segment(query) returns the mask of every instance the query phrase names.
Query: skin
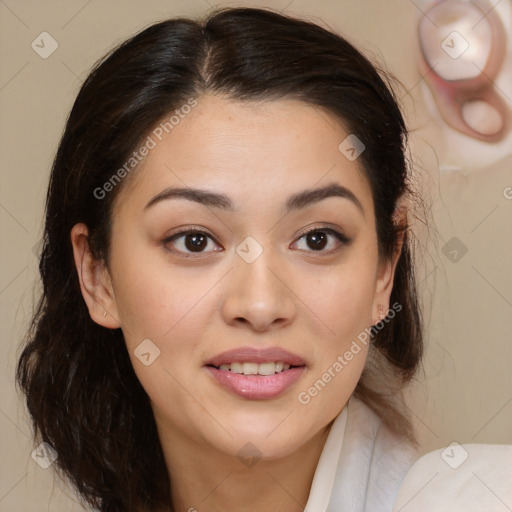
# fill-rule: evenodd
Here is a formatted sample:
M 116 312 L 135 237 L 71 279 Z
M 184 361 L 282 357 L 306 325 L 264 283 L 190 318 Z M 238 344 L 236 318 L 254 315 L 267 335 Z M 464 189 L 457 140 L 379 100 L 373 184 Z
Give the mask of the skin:
M 331 114 L 295 100 L 281 99 L 268 102 L 244 102 L 208 95 L 198 98 L 198 105 L 153 149 L 135 172 L 126 179 L 114 204 L 111 249 L 108 265 L 94 259 L 88 249 L 86 225 L 74 225 L 71 236 L 82 292 L 93 321 L 108 328 L 122 328 L 136 374 L 149 395 L 171 480 L 174 510 L 300 511 L 306 504 L 314 472 L 332 422 L 346 404 L 359 379 L 367 357 L 367 346 L 305 406 L 298 401 L 298 394 L 308 389 L 349 347 L 358 334 L 379 320 L 376 304 L 382 304 L 387 312 L 399 250 L 393 259 L 378 266 L 376 231 L 372 195 L 358 158 L 350 162 L 337 148 L 349 133 Z M 203 366 L 215 354 L 243 346 L 284 348 L 306 360 L 306 370 L 290 389 L 274 399 L 251 400 L 234 395 L 220 386 Z M 335 182 L 351 190 L 361 203 L 363 211 L 347 198 L 331 197 L 284 215 L 282 209 L 286 199 L 294 193 Z M 145 209 L 145 205 L 163 190 L 172 186 L 206 189 L 229 196 L 236 211 L 230 212 L 181 198 L 164 200 Z M 192 253 L 185 245 L 185 237 L 166 243 L 162 240 L 188 227 L 196 227 L 211 237 L 201 253 Z M 345 245 L 328 233 L 327 243 L 319 252 L 302 232 L 314 226 L 320 230 L 327 224 L 352 240 Z M 149 367 L 140 363 L 133 351 L 147 337 L 160 349 L 160 354 Z M 264 251 L 253 263 L 247 263 L 235 250 L 247 236 L 253 237 Z M 249 442 L 256 446 L 262 459 L 249 469 L 239 460 L 236 453 Z

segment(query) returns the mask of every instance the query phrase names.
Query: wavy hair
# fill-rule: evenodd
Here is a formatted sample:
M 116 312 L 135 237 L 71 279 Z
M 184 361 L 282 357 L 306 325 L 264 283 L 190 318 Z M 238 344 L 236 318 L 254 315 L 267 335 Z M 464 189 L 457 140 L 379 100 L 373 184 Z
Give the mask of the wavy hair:
M 248 8 L 218 9 L 202 19 L 175 18 L 153 24 L 116 47 L 96 63 L 81 88 L 70 113 L 52 167 L 45 208 L 45 225 L 39 269 L 43 287 L 17 366 L 17 383 L 24 394 L 36 436 L 51 445 L 58 452 L 57 471 L 71 482 L 85 503 L 103 512 L 132 512 L 170 506 L 170 483 L 149 399 L 133 371 L 121 329 L 108 330 L 92 321 L 80 291 L 69 231 L 77 222 L 88 225 L 92 254 L 108 263 L 112 207 L 123 182 L 100 200 L 94 191 L 106 183 L 161 120 L 187 102 L 208 92 L 236 100 L 297 99 L 330 112 L 364 143 L 365 150 L 360 157 L 362 169 L 370 184 L 373 198 L 380 261 L 390 259 L 397 248 L 398 234 L 404 232 L 390 303 L 399 303 L 402 310 L 371 335 L 371 356 L 354 393 L 366 403 L 395 431 L 413 439 L 410 420 L 397 399 L 400 389 L 413 377 L 421 360 L 423 346 L 422 321 L 416 290 L 413 236 L 408 224 L 398 226 L 393 215 L 400 199 L 415 197 L 407 157 L 407 129 L 389 76 L 341 36 L 317 24 L 267 10 Z M 378 376 L 385 375 L 385 383 L 377 381 Z

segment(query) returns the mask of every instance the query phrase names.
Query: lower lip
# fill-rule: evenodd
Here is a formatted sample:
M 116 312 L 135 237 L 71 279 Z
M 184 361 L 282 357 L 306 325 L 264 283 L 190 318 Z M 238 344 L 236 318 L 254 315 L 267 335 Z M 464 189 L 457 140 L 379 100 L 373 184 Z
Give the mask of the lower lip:
M 205 367 L 210 373 L 222 386 L 235 394 L 244 398 L 256 400 L 270 399 L 278 397 L 290 388 L 300 377 L 305 369 L 303 365 L 302 367 L 295 367 L 269 376 L 239 374 L 229 371 L 223 371 L 213 367 Z

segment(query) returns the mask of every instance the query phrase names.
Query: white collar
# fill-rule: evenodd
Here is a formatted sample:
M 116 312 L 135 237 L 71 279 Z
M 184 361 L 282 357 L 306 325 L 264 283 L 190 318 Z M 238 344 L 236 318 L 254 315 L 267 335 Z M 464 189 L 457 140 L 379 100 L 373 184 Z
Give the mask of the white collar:
M 332 492 L 337 468 L 342 448 L 345 429 L 347 421 L 347 406 L 345 406 L 335 419 L 332 425 L 317 465 L 314 476 L 308 500 L 305 508 L 305 512 L 325 512 L 327 508 Z
M 399 487 L 408 470 L 419 456 L 413 446 L 405 439 L 393 433 L 369 407 L 353 395 L 338 416 L 334 420 L 316 468 L 305 512 L 390 512 Z

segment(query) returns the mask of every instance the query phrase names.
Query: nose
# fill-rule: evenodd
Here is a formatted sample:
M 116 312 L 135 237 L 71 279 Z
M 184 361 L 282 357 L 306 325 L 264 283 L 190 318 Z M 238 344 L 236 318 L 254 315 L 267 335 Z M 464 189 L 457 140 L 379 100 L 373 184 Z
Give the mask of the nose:
M 227 324 L 237 326 L 246 326 L 254 331 L 263 332 L 270 329 L 281 328 L 291 323 L 295 317 L 296 309 L 292 286 L 284 272 L 283 266 L 277 265 L 275 258 L 271 260 L 269 252 L 265 251 L 254 261 L 248 262 L 236 254 L 234 267 L 230 274 L 222 306 L 222 316 Z

